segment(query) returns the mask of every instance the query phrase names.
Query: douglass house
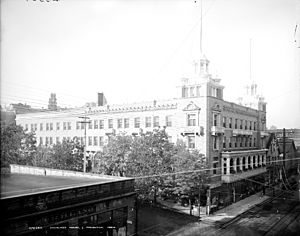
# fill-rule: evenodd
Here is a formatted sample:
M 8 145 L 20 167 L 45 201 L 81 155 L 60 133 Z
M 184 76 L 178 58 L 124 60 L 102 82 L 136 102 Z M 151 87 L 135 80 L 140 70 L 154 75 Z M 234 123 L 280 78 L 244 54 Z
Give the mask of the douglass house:
M 138 135 L 142 132 L 152 131 L 158 128 L 165 128 L 171 142 L 183 140 L 189 149 L 196 149 L 205 155 L 209 167 L 211 179 L 210 183 L 211 203 L 223 198 L 222 203 L 226 204 L 238 200 L 240 194 L 254 189 L 258 190 L 258 186 L 252 186 L 255 182 L 245 182 L 250 178 L 260 178 L 266 171 L 267 151 L 265 147 L 267 142 L 266 123 L 266 103 L 263 98 L 257 94 L 257 85 L 253 82 L 247 87 L 245 96 L 237 103 L 228 102 L 223 99 L 224 86 L 220 84 L 220 79 L 209 74 L 209 60 L 202 54 L 198 62 L 194 76 L 182 79 L 177 98 L 167 100 L 117 105 L 107 104 L 102 92 L 98 94 L 98 106 L 65 110 L 23 114 L 17 115 L 16 120 L 17 124 L 22 125 L 25 129 L 36 133 L 37 143 L 41 145 L 51 145 L 66 139 L 71 139 L 76 136 L 84 143 L 85 126 L 86 124 L 86 147 L 90 160 L 97 151 L 101 151 L 110 136 L 123 132 L 134 135 Z M 89 120 L 88 124 L 81 123 L 84 120 Z

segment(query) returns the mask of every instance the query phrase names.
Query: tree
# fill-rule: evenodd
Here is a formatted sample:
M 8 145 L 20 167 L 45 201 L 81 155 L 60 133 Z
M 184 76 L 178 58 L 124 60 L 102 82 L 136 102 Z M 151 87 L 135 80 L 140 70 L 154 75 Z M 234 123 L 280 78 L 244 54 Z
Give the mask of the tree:
M 15 164 L 30 165 L 32 164 L 32 159 L 35 154 L 36 150 L 36 142 L 34 133 L 25 133 L 22 127 L 14 124 L 12 124 L 5 126 L 1 126 L 1 167 L 7 167 L 11 164 Z
M 79 142 L 77 137 L 76 137 L 72 140 L 65 140 L 61 143 L 58 143 L 54 145 L 53 146 L 49 151 L 50 151 L 49 158 L 50 156 L 49 163 L 49 167 L 59 169 L 81 171 L 83 170 L 83 147 Z
M 125 176 L 128 164 L 129 159 L 129 154 L 131 151 L 133 145 L 133 140 L 132 136 L 127 136 L 123 134 L 115 136 L 111 136 L 109 142 L 104 148 L 102 153 L 98 152 L 95 157 L 97 161 L 97 172 L 110 175 L 119 176 Z
M 25 165 L 33 165 L 36 155 L 37 148 L 36 144 L 36 140 L 35 133 L 31 132 L 27 133 L 24 133 L 24 136 L 21 141 L 21 147 L 20 156 L 18 162 L 18 164 Z
M 138 136 L 127 135 L 123 134 L 110 137 L 108 144 L 104 147 L 103 151 L 96 154 L 95 158 L 97 162 L 95 171 L 103 174 L 132 177 L 151 175 L 155 175 L 171 171 L 170 164 L 171 158 L 173 154 L 174 145 L 169 142 L 167 134 L 164 130 L 156 130 L 152 132 L 143 133 Z M 137 190 L 139 188 L 139 196 L 143 198 L 153 192 L 151 189 L 157 185 L 160 184 L 161 180 L 152 178 L 142 178 L 135 181 Z M 154 198 L 157 196 L 154 193 Z

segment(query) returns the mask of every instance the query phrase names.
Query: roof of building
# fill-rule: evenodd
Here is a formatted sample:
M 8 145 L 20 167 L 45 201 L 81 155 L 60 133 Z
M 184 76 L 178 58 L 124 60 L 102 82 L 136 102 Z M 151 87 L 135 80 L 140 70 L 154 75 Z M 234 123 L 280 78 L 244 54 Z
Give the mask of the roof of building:
M 288 153 L 294 151 L 296 151 L 296 148 L 294 140 L 289 138 L 286 138 L 285 143 L 285 152 Z M 283 153 L 283 140 L 284 139 L 280 138 L 278 140 L 279 149 L 280 153 Z
M 51 191 L 54 191 L 71 188 L 91 185 L 100 184 L 119 181 L 124 180 L 128 180 L 129 178 L 112 177 L 112 176 L 107 177 L 105 176 L 99 176 L 99 178 L 80 177 L 62 176 L 47 176 L 39 175 L 21 174 L 14 173 L 10 174 L 5 174 L 1 175 L 1 198 L 12 197 L 16 197 L 30 194 L 34 194 Z

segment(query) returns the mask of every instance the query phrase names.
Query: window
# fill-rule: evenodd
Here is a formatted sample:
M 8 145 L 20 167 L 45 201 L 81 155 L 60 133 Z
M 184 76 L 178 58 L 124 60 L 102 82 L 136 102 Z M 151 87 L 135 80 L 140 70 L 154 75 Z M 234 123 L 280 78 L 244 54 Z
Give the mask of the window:
M 248 121 L 245 121 L 245 130 L 249 129 L 248 128 Z
M 249 147 L 252 147 L 252 137 L 250 137 L 249 140 Z
M 50 138 L 46 137 L 45 145 L 47 146 L 49 143 L 49 139 Z
M 231 136 L 229 139 L 229 148 L 232 148 L 232 141 L 233 141 Z
M 43 145 L 43 139 L 44 138 L 40 137 L 39 145 Z
M 108 128 L 113 128 L 113 119 L 108 119 Z
M 98 120 L 94 120 L 94 129 L 98 129 Z
M 89 136 L 88 139 L 88 146 L 92 146 L 92 136 Z
M 53 130 L 53 123 L 50 123 L 50 130 Z
M 31 131 L 35 130 L 34 129 L 34 125 L 32 123 L 31 125 Z
M 249 124 L 249 129 L 252 130 L 252 121 L 250 121 Z
M 145 120 L 145 127 L 151 127 L 151 117 L 146 117 Z
M 154 116 L 153 119 L 153 127 L 159 127 L 159 116 Z
M 219 163 L 213 163 L 213 174 L 217 174 L 218 164 Z
M 34 131 L 37 131 L 37 124 L 34 124 Z
M 223 148 L 226 148 L 226 138 L 227 137 L 223 136 Z
M 134 119 L 134 127 L 136 128 L 140 128 L 140 119 L 141 118 L 137 117 L 135 118 Z
M 212 93 L 211 96 L 216 97 L 217 97 L 217 89 L 213 87 L 211 89 L 212 92 L 210 93 Z
M 129 118 L 125 118 L 124 121 L 124 128 L 129 128 Z
M 240 139 L 240 147 L 243 147 L 243 143 L 244 139 L 242 136 Z
M 50 145 L 54 144 L 53 143 L 53 139 L 54 138 L 50 137 Z
M 214 136 L 213 137 L 213 147 L 214 149 L 218 149 L 219 148 L 218 143 L 218 137 Z
M 243 127 L 243 120 L 240 120 L 240 129 L 244 128 Z
M 104 137 L 103 136 L 99 136 L 99 146 L 104 146 Z
M 200 86 L 197 86 L 196 91 L 197 98 L 198 97 L 200 97 Z
M 104 129 L 104 120 L 99 120 L 99 129 Z
M 228 123 L 230 129 L 231 127 L 232 129 L 232 118 L 229 118 L 229 125 Z
M 63 130 L 66 130 L 67 128 L 67 123 L 65 122 L 63 122 Z
M 80 128 L 80 122 L 78 120 L 76 123 L 76 129 L 79 130 Z
M 25 124 L 25 131 L 28 131 L 28 124 Z
M 235 129 L 237 129 L 238 125 L 238 119 L 235 119 Z
M 93 129 L 93 125 L 92 121 L 88 121 L 88 129 Z
M 86 125 L 86 123 L 81 123 L 81 129 L 84 129 Z
M 195 147 L 195 136 L 188 136 L 188 148 L 194 149 Z
M 60 123 L 58 121 L 56 124 L 56 130 L 60 130 Z
M 223 127 L 226 128 L 226 117 L 223 117 Z
M 235 137 L 234 140 L 235 145 L 234 145 L 236 149 L 237 145 L 237 137 Z
M 218 114 L 213 114 L 213 126 L 218 126 Z
M 190 87 L 190 97 L 194 97 L 196 95 L 194 93 L 195 87 Z
M 80 137 L 80 141 L 81 145 L 85 145 L 85 142 L 84 137 Z
M 254 130 L 256 130 L 256 122 L 254 122 L 253 129 Z
M 94 143 L 94 146 L 98 146 L 98 137 L 96 136 L 94 136 L 94 141 L 93 139 Z
M 46 131 L 50 130 L 49 129 L 49 123 L 46 123 Z
M 184 86 L 183 88 L 182 86 L 182 97 L 184 98 L 188 97 L 188 88 Z
M 196 126 L 196 114 L 188 114 L 187 117 L 187 125 L 190 126 Z
M 166 116 L 166 125 L 167 127 L 171 127 L 172 126 L 172 122 L 170 114 L 169 116 Z
M 56 137 L 56 144 L 59 144 L 60 142 L 60 138 L 58 137 Z
M 43 123 L 40 123 L 40 131 L 43 131 Z
M 123 127 L 123 120 L 121 119 L 119 119 L 117 120 L 118 126 L 116 127 L 121 128 Z
M 253 138 L 253 147 L 256 147 L 256 138 Z

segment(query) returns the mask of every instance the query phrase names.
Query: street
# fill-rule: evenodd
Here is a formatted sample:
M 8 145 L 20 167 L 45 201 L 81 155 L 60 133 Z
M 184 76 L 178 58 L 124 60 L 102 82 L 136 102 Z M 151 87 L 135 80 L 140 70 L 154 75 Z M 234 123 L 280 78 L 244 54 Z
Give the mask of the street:
M 196 217 L 192 217 L 185 214 L 175 213 L 168 210 L 150 207 L 141 209 L 139 213 L 139 235 L 168 235 L 173 236 L 178 235 L 182 236 L 205 235 L 223 235 L 221 236 L 232 235 L 297 235 L 300 231 L 300 204 L 295 191 L 294 194 L 286 193 L 276 198 L 270 198 L 263 202 L 252 207 L 245 212 L 232 219 L 224 221 L 214 222 L 206 220 L 198 222 Z M 147 221 L 151 218 L 150 222 Z

